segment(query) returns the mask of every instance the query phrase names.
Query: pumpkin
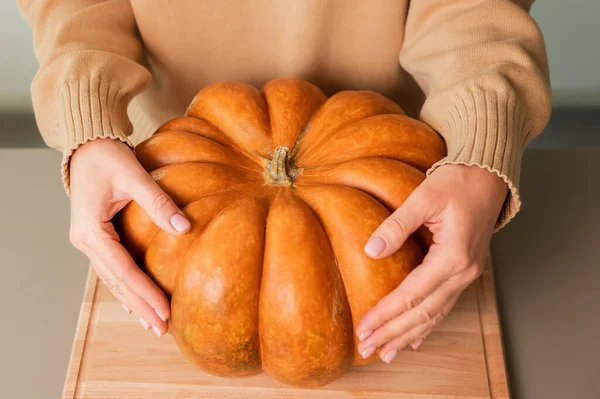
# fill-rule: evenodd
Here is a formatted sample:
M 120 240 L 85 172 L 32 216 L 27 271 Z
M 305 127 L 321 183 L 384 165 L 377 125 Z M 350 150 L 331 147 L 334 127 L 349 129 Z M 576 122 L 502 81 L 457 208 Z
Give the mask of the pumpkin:
M 162 189 L 179 205 L 192 223 L 191 232 L 177 237 L 160 230 L 134 201 L 119 213 L 116 223 L 121 240 L 144 271 L 160 286 L 171 300 L 170 330 L 183 354 L 202 369 L 215 375 L 230 377 L 250 376 L 264 371 L 285 384 L 306 387 L 322 386 L 342 376 L 351 365 L 363 365 L 379 358 L 376 354 L 365 360 L 356 351 L 358 340 L 353 330 L 363 315 L 395 287 L 421 262 L 431 240 L 426 229 L 410 237 L 394 255 L 376 261 L 364 255 L 363 248 L 370 235 L 424 179 L 424 172 L 445 154 L 445 144 L 439 135 L 425 124 L 406 116 L 399 106 L 383 96 L 369 91 L 342 91 L 328 98 L 318 87 L 299 79 L 278 79 L 270 82 L 260 91 L 248 84 L 220 83 L 205 88 L 196 95 L 184 116 L 165 123 L 154 135 L 134 148 L 137 158 Z

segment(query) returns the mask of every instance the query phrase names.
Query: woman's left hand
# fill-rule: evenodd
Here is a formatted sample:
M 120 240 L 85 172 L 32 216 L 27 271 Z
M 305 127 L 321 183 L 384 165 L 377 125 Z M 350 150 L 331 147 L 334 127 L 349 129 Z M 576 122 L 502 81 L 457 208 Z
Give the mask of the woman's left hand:
M 380 347 L 380 357 L 386 362 L 391 362 L 399 351 L 409 345 L 416 349 L 433 329 L 451 310 L 463 290 L 481 275 L 496 222 L 508 192 L 508 185 L 496 174 L 476 166 L 444 165 L 432 173 L 409 197 L 404 204 L 382 223 L 373 234 L 365 247 L 366 254 L 375 259 L 387 257 L 399 249 L 407 238 L 423 224 L 433 233 L 433 244 L 421 264 L 411 272 L 401 284 L 364 315 L 355 330 L 360 342 L 357 349 L 365 359 Z

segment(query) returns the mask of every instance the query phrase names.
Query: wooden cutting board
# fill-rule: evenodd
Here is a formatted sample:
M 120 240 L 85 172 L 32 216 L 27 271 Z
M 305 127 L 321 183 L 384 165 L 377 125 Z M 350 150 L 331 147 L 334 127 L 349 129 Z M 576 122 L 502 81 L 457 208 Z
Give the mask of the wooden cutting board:
M 309 390 L 292 388 L 275 381 L 266 374 L 244 379 L 223 379 L 206 374 L 189 363 L 179 352 L 173 338 L 169 336 L 158 338 L 150 331 L 144 331 L 137 317 L 125 313 L 121 306 L 99 280 L 93 271 L 89 273 L 62 399 L 102 399 L 125 398 L 129 399 L 238 398 L 329 398 L 405 398 L 416 399 L 431 398 L 442 399 L 509 398 L 491 266 L 487 266 L 483 276 L 464 292 L 453 310 L 416 351 L 409 349 L 400 352 L 392 364 L 378 363 L 354 368 L 343 378 L 323 388 Z

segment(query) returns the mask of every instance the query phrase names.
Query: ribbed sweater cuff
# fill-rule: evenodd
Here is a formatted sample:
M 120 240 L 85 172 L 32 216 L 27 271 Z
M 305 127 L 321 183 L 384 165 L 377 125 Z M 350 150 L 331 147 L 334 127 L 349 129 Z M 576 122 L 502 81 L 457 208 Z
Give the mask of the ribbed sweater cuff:
M 62 139 L 63 156 L 62 167 L 62 179 L 66 191 L 70 196 L 70 180 L 69 167 L 71 156 L 78 147 L 89 141 L 101 138 L 107 138 L 119 140 L 134 148 L 128 137 L 132 130 L 132 126 L 127 116 L 127 106 L 129 99 L 119 89 L 105 81 L 91 78 L 67 83 L 61 88 L 60 93 L 64 114 L 60 120 L 59 127 Z
M 446 108 L 446 117 L 441 119 L 438 114 L 429 116 L 442 124 L 436 128 L 446 139 L 448 154 L 428 171 L 428 175 L 441 166 L 448 164 L 454 164 L 478 166 L 496 174 L 508 184 L 510 190 L 496 225 L 496 231 L 504 226 L 520 211 L 521 203 L 518 189 L 522 156 L 527 137 L 525 116 L 513 95 L 506 93 L 495 93 L 487 91 L 474 91 L 467 88 L 458 92 L 454 92 L 453 98 Z M 423 119 L 428 120 L 427 110 L 424 110 Z

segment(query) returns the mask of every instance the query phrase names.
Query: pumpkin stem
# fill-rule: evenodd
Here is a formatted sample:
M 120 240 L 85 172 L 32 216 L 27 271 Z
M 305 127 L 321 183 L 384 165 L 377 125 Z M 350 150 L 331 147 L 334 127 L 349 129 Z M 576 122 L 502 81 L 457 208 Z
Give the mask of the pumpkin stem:
M 267 160 L 264 173 L 265 181 L 268 185 L 283 186 L 283 185 L 292 186 L 295 178 L 300 174 L 301 170 L 293 167 L 291 164 L 291 160 L 289 156 L 289 148 L 285 146 L 280 146 L 275 149 L 271 160 Z

